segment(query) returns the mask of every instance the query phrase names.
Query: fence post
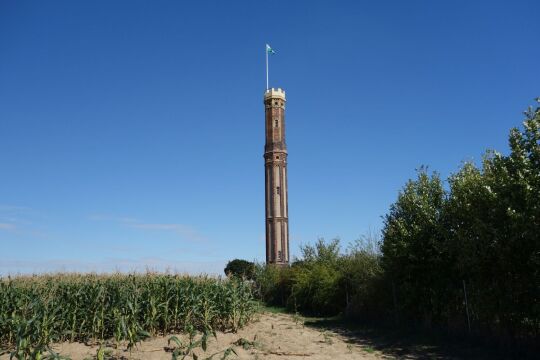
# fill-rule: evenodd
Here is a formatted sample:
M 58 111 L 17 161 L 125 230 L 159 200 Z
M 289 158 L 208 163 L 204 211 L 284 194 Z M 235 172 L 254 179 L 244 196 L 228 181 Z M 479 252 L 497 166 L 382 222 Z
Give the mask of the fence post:
M 464 278 L 462 281 L 465 300 L 466 314 L 467 315 L 468 327 L 469 335 L 471 332 L 470 316 L 469 314 L 468 301 L 467 297 L 466 284 Z

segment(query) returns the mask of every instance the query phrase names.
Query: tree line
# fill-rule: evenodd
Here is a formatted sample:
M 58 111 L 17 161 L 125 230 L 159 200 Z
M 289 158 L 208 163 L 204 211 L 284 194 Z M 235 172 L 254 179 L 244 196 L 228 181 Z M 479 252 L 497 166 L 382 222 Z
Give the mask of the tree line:
M 287 306 L 290 310 L 322 315 L 342 314 L 358 321 L 382 321 L 442 328 L 452 331 L 477 333 L 512 340 L 538 340 L 540 332 L 540 107 L 529 107 L 522 127 L 511 129 L 509 136 L 510 151 L 507 155 L 487 150 L 480 165 L 467 161 L 444 181 L 437 172 L 431 172 L 425 167 L 419 168 L 416 179 L 408 180 L 385 216 L 380 236 L 365 236 L 344 249 L 338 240 L 326 241 L 320 239 L 316 244 L 301 246 L 301 256 L 286 268 L 251 264 L 248 276 L 253 279 L 259 297 L 268 304 Z

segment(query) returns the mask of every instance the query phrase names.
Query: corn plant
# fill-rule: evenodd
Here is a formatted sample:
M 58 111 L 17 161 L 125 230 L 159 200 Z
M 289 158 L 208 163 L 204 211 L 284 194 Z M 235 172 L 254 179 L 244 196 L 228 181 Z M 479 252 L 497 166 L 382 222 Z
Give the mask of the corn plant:
M 118 345 L 122 342 L 130 350 L 146 337 L 174 333 L 191 333 L 214 334 L 216 330 L 235 331 L 247 323 L 256 310 L 250 284 L 237 280 L 224 280 L 205 277 L 193 277 L 164 274 L 147 273 L 143 274 L 117 274 L 107 275 L 85 274 L 64 274 L 0 278 L 0 348 L 14 353 L 14 358 L 35 358 L 34 353 L 53 355 L 47 348 L 51 343 L 62 341 L 97 342 L 112 340 Z M 206 346 L 207 334 L 199 344 Z

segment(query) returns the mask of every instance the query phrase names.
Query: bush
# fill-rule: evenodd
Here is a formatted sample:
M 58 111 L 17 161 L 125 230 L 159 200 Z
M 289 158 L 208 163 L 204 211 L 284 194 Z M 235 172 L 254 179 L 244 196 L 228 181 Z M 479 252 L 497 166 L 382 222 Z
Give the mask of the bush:
M 273 265 L 257 264 L 255 267 L 255 274 L 254 278 L 255 282 L 255 293 L 259 299 L 269 305 L 276 306 L 286 306 L 291 290 L 291 269 L 288 267 L 281 267 Z
M 347 316 L 365 322 L 371 322 L 377 320 L 385 319 L 392 308 L 390 288 L 385 278 L 381 264 L 380 247 L 378 235 L 371 233 L 363 237 L 351 244 L 348 250 L 342 258 L 340 267 L 342 272 L 342 286 L 345 293 L 346 305 L 345 312 Z
M 255 275 L 255 282 L 258 296 L 269 305 L 285 306 L 292 311 L 298 311 L 315 315 L 335 315 L 343 312 L 347 309 L 356 316 L 367 313 L 369 307 L 379 302 L 371 298 L 375 292 L 369 290 L 381 275 L 381 268 L 379 263 L 378 244 L 370 243 L 371 250 L 364 246 L 365 241 L 358 241 L 344 254 L 340 253 L 340 243 L 338 239 L 327 242 L 320 238 L 315 245 L 308 245 L 301 247 L 302 258 L 294 260 L 290 267 L 279 267 L 271 265 L 257 265 Z

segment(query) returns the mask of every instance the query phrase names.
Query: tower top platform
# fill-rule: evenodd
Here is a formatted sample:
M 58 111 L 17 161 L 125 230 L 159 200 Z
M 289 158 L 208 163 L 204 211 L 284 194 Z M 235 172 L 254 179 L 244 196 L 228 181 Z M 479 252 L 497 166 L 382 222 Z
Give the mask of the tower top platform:
M 283 89 L 279 88 L 270 88 L 265 91 L 264 98 L 265 100 L 271 98 L 279 98 L 285 100 L 285 92 Z

